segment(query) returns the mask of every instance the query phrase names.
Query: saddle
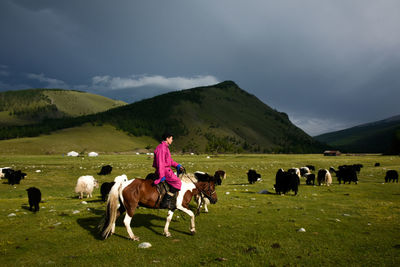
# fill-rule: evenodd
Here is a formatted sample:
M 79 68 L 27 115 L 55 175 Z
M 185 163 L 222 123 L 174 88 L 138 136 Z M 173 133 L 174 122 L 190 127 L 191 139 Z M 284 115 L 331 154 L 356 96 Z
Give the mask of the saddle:
M 176 208 L 176 200 L 177 192 L 171 192 L 171 185 L 170 185 L 165 181 L 163 181 L 156 185 L 152 184 L 157 187 L 156 188 L 159 194 L 157 201 L 155 205 L 155 208 L 159 208 L 164 209 L 168 208 L 168 209 L 172 210 Z M 152 180 L 153 182 L 158 178 L 156 174 L 155 173 L 151 173 L 147 175 L 145 179 L 148 180 Z

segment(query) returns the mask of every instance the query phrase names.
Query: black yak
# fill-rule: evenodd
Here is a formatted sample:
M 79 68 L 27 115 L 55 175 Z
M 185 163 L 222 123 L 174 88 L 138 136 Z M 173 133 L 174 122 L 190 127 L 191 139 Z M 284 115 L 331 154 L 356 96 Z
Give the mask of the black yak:
M 261 175 L 259 174 L 254 170 L 250 169 L 247 173 L 249 183 L 252 184 L 256 182 L 260 177 L 261 179 Z
M 306 179 L 306 185 L 315 185 L 315 174 L 311 173 L 309 173 L 305 175 Z
M 274 186 L 277 194 L 285 194 L 291 190 L 294 191 L 294 194 L 297 195 L 299 182 L 300 182 L 299 177 L 297 174 L 287 171 L 286 173 L 283 169 L 279 169 L 276 175 L 276 182 Z
M 385 180 L 386 184 L 388 182 L 396 182 L 394 181 L 398 182 L 398 178 L 399 176 L 397 171 L 395 170 L 388 170 L 386 173 Z
M 31 188 L 26 189 L 28 196 L 29 206 L 30 206 L 29 210 L 32 211 L 32 207 L 34 207 L 34 212 L 40 211 L 39 210 L 39 204 L 41 200 L 41 192 L 38 188 L 34 187 L 29 187 Z
M 97 174 L 100 175 L 106 175 L 110 174 L 112 170 L 112 166 L 108 165 L 104 165 L 106 166 L 102 166 L 101 171 Z
M 103 202 L 107 201 L 107 197 L 112 187 L 115 183 L 116 182 L 105 182 L 101 185 L 100 189 L 102 200 Z
M 344 185 L 347 181 L 350 185 L 351 182 L 353 182 L 358 185 L 357 168 L 352 165 L 343 165 L 338 167 L 338 170 L 335 170 L 335 169 L 331 167 L 330 170 L 332 170 L 336 175 L 339 183 L 340 185 L 343 180 Z
M 9 184 L 12 185 L 16 184 L 20 184 L 21 179 L 24 179 L 27 174 L 26 173 L 22 173 L 21 170 L 16 171 L 11 169 L 4 169 L 3 171 L 5 175 L 5 179 L 7 179 Z

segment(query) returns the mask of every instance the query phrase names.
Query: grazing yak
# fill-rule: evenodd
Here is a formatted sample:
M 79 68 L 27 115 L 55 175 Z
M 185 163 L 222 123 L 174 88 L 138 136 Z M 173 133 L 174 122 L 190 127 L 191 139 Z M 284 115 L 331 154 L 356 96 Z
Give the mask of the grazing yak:
M 117 182 L 122 181 L 127 181 L 128 179 L 126 175 L 125 174 L 120 176 L 115 177 L 114 181 L 112 182 L 105 182 L 101 185 L 100 190 L 102 199 L 104 202 L 108 200 L 107 199 L 108 195 L 111 190 L 112 186 Z M 155 176 L 154 172 L 153 175 Z M 150 175 L 149 173 L 148 177 Z
M 294 191 L 294 195 L 297 195 L 298 190 L 298 186 L 300 182 L 299 177 L 296 173 L 287 171 L 286 173 L 283 169 L 279 169 L 276 174 L 276 182 L 274 186 L 275 190 L 277 194 L 285 194 L 291 190 Z
M 261 179 L 261 174 L 259 174 L 254 170 L 250 169 L 247 173 L 249 183 L 252 184 L 256 182 L 260 177 Z
M 329 186 L 332 184 L 332 177 L 330 173 L 327 169 L 319 169 L 317 176 L 317 180 L 319 187 L 322 184 Z
M 380 166 L 380 163 L 376 162 L 378 163 L 374 163 L 376 164 L 373 166 L 378 167 Z
M 0 169 L 0 179 L 4 178 L 5 177 L 5 173 L 7 169 L 11 169 L 11 167 L 3 167 L 1 168 Z
M 311 170 L 315 171 L 315 166 L 313 165 L 306 165 L 307 169 L 308 167 L 310 171 Z
M 301 173 L 299 168 L 297 168 L 293 167 L 293 168 L 288 169 L 288 173 L 289 172 L 296 174 L 300 179 L 301 177 Z
M 388 182 L 396 182 L 394 181 L 398 182 L 398 178 L 399 176 L 397 171 L 395 170 L 388 170 L 386 173 L 385 180 L 386 184 Z
M 354 164 L 350 166 L 354 166 L 352 167 L 357 171 L 355 172 L 360 173 L 361 168 L 363 168 L 363 164 Z
M 351 182 L 353 182 L 358 185 L 357 169 L 358 168 L 353 165 L 342 165 L 338 167 L 338 170 L 336 170 L 332 167 L 330 167 L 330 170 L 335 173 L 339 183 L 340 185 L 343 180 L 344 185 L 347 181 L 350 185 Z
M 39 210 L 39 204 L 41 200 L 41 192 L 38 188 L 34 187 L 29 187 L 31 188 L 26 189 L 28 196 L 29 206 L 30 206 L 29 210 L 32 211 L 32 207 L 34 207 L 34 212 L 40 211 Z
M 87 196 L 87 198 L 92 197 L 93 190 L 94 188 L 98 188 L 98 184 L 94 177 L 92 176 L 86 175 L 88 176 L 82 176 L 78 178 L 77 183 L 75 188 L 75 192 L 79 194 L 79 199 L 82 199 L 84 194 L 88 195 Z
M 315 174 L 311 173 L 309 173 L 305 175 L 306 179 L 306 185 L 315 185 Z
M 9 184 L 12 185 L 16 184 L 20 184 L 21 179 L 24 179 L 27 174 L 26 173 L 22 173 L 21 170 L 18 170 L 16 171 L 12 169 L 3 169 L 2 171 L 4 174 L 4 178 L 7 179 Z
M 311 173 L 310 169 L 307 167 L 301 167 L 300 170 L 300 176 L 302 177 L 306 177 L 306 175 Z
M 112 170 L 112 166 L 108 165 L 105 165 L 104 167 L 103 165 L 99 173 L 97 174 L 100 175 L 106 175 L 110 174 Z
M 220 185 L 222 184 L 222 180 L 226 179 L 226 172 L 222 170 L 218 170 L 214 173 L 214 177 L 216 180 L 216 185 Z
M 100 189 L 102 200 L 103 202 L 107 201 L 107 197 L 112 187 L 115 183 L 116 182 L 105 182 L 101 185 Z

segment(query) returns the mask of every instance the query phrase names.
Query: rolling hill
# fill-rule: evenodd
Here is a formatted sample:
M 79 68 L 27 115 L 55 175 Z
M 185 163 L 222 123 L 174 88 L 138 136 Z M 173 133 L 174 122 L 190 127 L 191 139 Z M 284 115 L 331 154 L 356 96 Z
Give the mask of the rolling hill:
M 88 152 L 94 151 L 100 154 L 135 152 L 150 152 L 145 148 L 154 147 L 158 144 L 153 138 L 145 136 L 139 137 L 131 136 L 122 131 L 119 131 L 110 125 L 95 126 L 87 124 L 80 126 L 68 128 L 52 132 L 50 135 L 42 135 L 35 137 L 26 137 L 0 141 L 0 154 L 7 155 L 51 155 L 53 154 L 64 155 L 73 150 L 83 155 L 87 155 Z
M 315 139 L 321 142 L 325 142 L 331 146 L 345 152 L 372 153 L 400 154 L 400 115 L 383 120 L 365 124 L 339 131 L 332 132 L 317 136 L 315 136 Z
M 55 89 L 29 89 L 27 90 L 9 91 L 0 93 L 0 126 L 7 126 L 20 125 L 35 124 L 50 118 L 74 117 L 96 113 L 127 104 L 122 101 L 113 100 L 102 96 L 79 91 Z
M 7 139 L 26 136 L 34 137 L 43 134 L 49 134 L 60 129 L 80 126 L 89 123 L 94 126 L 111 125 L 135 137 L 146 136 L 158 140 L 164 131 L 171 131 L 175 136 L 175 141 L 172 149 L 177 151 L 203 153 L 238 153 L 242 152 L 265 153 L 321 153 L 326 147 L 312 138 L 290 122 L 286 114 L 272 109 L 254 96 L 241 89 L 233 81 L 227 81 L 212 86 L 202 87 L 172 92 L 105 111 L 100 113 L 73 118 L 55 119 L 46 120 L 37 125 L 13 127 L 1 127 L 0 132 L 0 139 Z

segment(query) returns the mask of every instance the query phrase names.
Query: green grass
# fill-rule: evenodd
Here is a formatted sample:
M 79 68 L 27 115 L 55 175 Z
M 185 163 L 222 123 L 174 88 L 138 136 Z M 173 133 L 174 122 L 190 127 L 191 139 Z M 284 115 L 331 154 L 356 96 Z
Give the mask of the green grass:
M 151 171 L 152 158 L 145 155 L 101 155 L 97 158 L 73 158 L 58 156 L 13 155 L 0 158 L 0 166 L 12 166 L 29 174 L 20 184 L 14 187 L 0 182 L 0 249 L 1 265 L 19 266 L 34 265 L 108 266 L 147 265 L 166 266 L 347 266 L 398 266 L 400 262 L 400 184 L 383 184 L 385 171 L 390 168 L 400 170 L 400 158 L 376 155 L 327 157 L 320 155 L 221 155 L 217 157 L 174 155 L 174 159 L 191 172 L 199 170 L 211 173 L 218 169 L 227 171 L 227 178 L 217 190 L 218 198 L 217 204 L 209 206 L 209 213 L 196 217 L 196 236 L 189 235 L 189 217 L 180 212 L 176 212 L 170 226 L 171 238 L 162 236 L 167 210 L 138 209 L 132 223 L 133 230 L 142 240 L 152 244 L 151 249 L 138 249 L 139 242 L 130 241 L 121 217 L 117 222 L 116 234 L 104 241 L 99 239 L 97 228 L 105 209 L 105 204 L 100 201 L 99 189 L 95 190 L 94 198 L 87 200 L 87 205 L 82 204 L 73 192 L 77 178 L 82 175 L 94 175 L 100 182 L 111 181 L 115 176 L 125 173 L 129 178 L 142 177 Z M 312 164 L 319 168 L 362 162 L 364 166 L 359 176 L 360 184 L 338 185 L 335 176 L 333 186 L 306 186 L 303 179 L 297 197 L 292 192 L 284 196 L 257 193 L 265 189 L 273 193 L 274 178 L 277 169 Z M 28 203 L 25 188 L 36 186 L 41 189 L 43 196 L 40 212 L 35 214 L 27 210 Z M 247 184 L 246 171 L 254 167 L 262 176 L 262 181 L 252 185 Z M 111 176 L 96 176 L 103 164 L 111 164 L 114 168 Z M 305 233 L 296 232 L 301 227 L 306 229 Z M 373 167 L 375 162 L 380 162 L 382 167 Z M 15 217 L 7 217 L 11 213 L 16 213 Z
M 56 104 L 58 109 L 63 112 L 71 116 L 80 116 L 100 112 L 127 104 L 124 102 L 115 100 L 105 97 L 99 95 L 76 91 L 56 90 L 46 90 L 42 93 L 50 98 L 49 99 Z
M 125 132 L 116 130 L 113 126 L 109 125 L 97 126 L 86 124 L 80 127 L 69 128 L 55 132 L 50 135 L 43 135 L 36 137 L 26 137 L 0 141 L 0 154 L 8 155 L 13 154 L 24 154 L 28 155 L 47 154 L 56 154 L 61 155 L 73 150 L 79 153 L 86 153 L 93 151 L 100 153 L 111 153 L 130 152 L 138 150 L 143 151 L 145 147 L 149 146 L 154 149 L 158 142 L 147 136 L 139 137 L 128 136 Z

